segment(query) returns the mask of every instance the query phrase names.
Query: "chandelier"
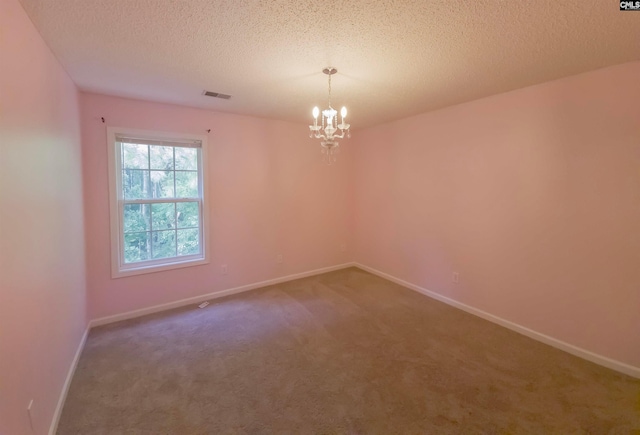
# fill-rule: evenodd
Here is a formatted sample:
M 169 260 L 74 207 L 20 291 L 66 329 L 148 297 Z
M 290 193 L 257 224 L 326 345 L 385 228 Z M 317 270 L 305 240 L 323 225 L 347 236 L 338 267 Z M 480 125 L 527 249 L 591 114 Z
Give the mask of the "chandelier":
M 328 75 L 328 87 L 329 103 L 327 109 L 322 110 L 322 117 L 319 123 L 318 118 L 320 111 L 318 107 L 314 107 L 312 112 L 314 119 L 313 125 L 309 125 L 311 139 L 312 138 L 320 139 L 321 149 L 328 164 L 336 161 L 336 155 L 338 151 L 339 143 L 335 140 L 345 138 L 350 138 L 349 124 L 345 123 L 347 112 L 346 107 L 342 107 L 340 114 L 341 116 L 341 121 L 338 125 L 338 120 L 337 111 L 331 107 L 331 76 L 337 72 L 337 69 L 330 67 L 323 69 L 323 73 Z

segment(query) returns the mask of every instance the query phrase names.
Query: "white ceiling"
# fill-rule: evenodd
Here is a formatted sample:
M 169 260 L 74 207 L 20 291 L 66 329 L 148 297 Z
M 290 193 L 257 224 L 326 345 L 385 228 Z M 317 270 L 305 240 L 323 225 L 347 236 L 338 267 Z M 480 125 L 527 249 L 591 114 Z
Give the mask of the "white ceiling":
M 321 69 L 333 65 L 339 70 L 332 80 L 334 108 L 346 104 L 354 129 L 614 64 L 640 59 L 640 12 L 620 12 L 617 0 L 385 0 L 21 0 L 29 16 L 81 90 L 308 123 L 313 105 L 327 105 L 327 80 Z M 229 101 L 202 96 L 203 89 L 233 95 Z

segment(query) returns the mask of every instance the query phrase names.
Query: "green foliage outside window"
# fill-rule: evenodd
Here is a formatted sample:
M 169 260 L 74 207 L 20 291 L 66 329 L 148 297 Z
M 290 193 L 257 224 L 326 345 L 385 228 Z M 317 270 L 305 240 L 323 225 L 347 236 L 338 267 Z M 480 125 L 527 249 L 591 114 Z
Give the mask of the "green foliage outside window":
M 123 209 L 124 249 L 124 262 L 130 263 L 148 260 L 196 254 L 200 253 L 200 213 L 198 201 L 175 202 L 125 203 Z M 199 198 L 198 173 L 198 151 L 194 148 L 134 144 L 122 143 L 122 187 L 125 200 L 142 200 L 166 198 L 170 200 L 177 198 Z

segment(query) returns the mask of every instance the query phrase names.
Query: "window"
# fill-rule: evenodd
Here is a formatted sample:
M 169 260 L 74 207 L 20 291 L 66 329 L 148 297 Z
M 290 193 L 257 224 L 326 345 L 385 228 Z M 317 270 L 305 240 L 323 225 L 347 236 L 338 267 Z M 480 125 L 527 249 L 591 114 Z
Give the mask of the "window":
M 171 134 L 116 128 L 108 128 L 111 212 L 112 276 L 117 277 L 157 271 L 206 263 L 206 213 L 204 189 L 204 156 L 206 149 L 206 138 L 202 136 Z

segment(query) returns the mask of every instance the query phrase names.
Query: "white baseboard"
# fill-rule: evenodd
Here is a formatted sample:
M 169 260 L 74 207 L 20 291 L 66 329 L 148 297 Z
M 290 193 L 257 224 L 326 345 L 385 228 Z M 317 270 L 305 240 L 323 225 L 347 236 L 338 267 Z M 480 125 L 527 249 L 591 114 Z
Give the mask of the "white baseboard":
M 86 341 L 90 327 L 87 326 L 80 341 L 69 369 L 57 404 L 54 412 L 53 419 L 50 426 L 49 435 L 55 435 L 64 404 L 67 396 L 68 391 L 80 357 Z
M 507 320 L 442 295 L 383 272 L 356 262 L 355 266 L 361 269 L 442 302 L 467 312 L 536 340 L 584 359 L 600 365 L 636 378 L 640 378 L 640 367 L 636 367 L 589 351 Z
M 119 314 L 108 316 L 92 320 L 89 324 L 90 328 L 120 321 L 130 319 L 187 305 L 199 303 L 205 301 L 235 294 L 267 286 L 321 274 L 333 271 L 355 266 L 355 263 L 350 262 L 337 265 L 281 277 L 233 288 L 218 291 L 206 294 L 171 302 L 131 311 Z

